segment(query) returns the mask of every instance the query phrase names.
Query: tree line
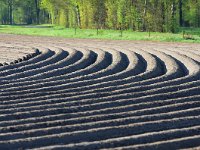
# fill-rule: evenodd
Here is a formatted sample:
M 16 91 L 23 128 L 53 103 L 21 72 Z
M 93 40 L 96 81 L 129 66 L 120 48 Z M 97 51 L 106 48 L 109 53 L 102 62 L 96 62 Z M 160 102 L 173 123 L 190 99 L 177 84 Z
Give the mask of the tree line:
M 0 24 L 11 24 L 9 25 L 17 24 L 33 24 L 48 23 L 49 18 L 49 14 L 46 10 L 41 8 L 41 0 L 23 0 L 25 1 L 19 0 L 0 0 Z
M 175 32 L 181 27 L 200 27 L 200 0 L 24 0 L 26 1 L 18 0 L 0 0 L 0 18 L 1 24 L 37 24 L 50 23 L 64 26 L 68 28 L 85 28 L 108 29 L 143 31 L 173 32 Z

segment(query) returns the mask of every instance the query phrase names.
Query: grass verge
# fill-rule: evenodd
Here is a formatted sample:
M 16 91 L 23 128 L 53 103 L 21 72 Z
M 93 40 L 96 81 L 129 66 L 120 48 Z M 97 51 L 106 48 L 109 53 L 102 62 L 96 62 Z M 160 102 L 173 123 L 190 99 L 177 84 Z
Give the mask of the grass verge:
M 15 26 L 5 25 L 0 25 L 0 33 L 17 34 L 25 35 L 44 36 L 62 37 L 69 38 L 74 38 L 95 39 L 102 39 L 123 40 L 134 40 L 155 41 L 176 42 L 185 42 L 196 43 L 200 43 L 200 29 L 196 29 L 192 30 L 191 29 L 183 28 L 185 35 L 185 37 L 190 36 L 192 36 L 192 38 L 184 38 L 183 35 L 182 31 L 176 34 L 168 33 L 150 32 L 150 37 L 148 32 L 134 32 L 129 30 L 127 31 L 123 31 L 122 37 L 120 31 L 116 30 L 99 30 L 98 35 L 97 34 L 97 30 L 95 29 L 80 29 L 66 28 L 58 26 L 44 25 L 28 25 L 30 26 L 22 25 Z

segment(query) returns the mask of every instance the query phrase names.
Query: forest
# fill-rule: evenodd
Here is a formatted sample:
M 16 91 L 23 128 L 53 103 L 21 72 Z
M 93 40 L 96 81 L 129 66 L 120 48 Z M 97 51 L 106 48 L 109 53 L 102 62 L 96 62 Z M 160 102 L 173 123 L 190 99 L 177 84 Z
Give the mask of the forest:
M 107 29 L 122 30 L 145 31 L 168 32 L 176 33 L 180 27 L 200 27 L 200 0 L 23 0 L 0 0 L 0 24 L 6 25 L 7 24 L 13 25 L 28 24 L 51 24 L 64 26 L 67 28 L 94 29 Z

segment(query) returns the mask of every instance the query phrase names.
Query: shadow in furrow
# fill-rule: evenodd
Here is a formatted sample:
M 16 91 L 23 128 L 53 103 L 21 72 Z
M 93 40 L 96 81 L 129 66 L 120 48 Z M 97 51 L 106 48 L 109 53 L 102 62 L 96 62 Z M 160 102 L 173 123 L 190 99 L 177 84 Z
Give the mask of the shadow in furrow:
M 36 81 L 39 80 L 41 83 L 40 79 L 41 80 L 53 77 L 64 75 L 69 73 L 74 72 L 78 70 L 83 69 L 89 66 L 95 62 L 97 58 L 97 54 L 91 51 L 90 52 L 87 60 L 85 60 L 82 62 L 74 65 L 70 67 L 64 66 L 66 67 L 60 68 L 56 70 L 51 71 L 42 73 L 39 75 L 32 78 L 30 79 Z M 30 80 L 29 78 L 28 80 Z
M 45 72 L 51 69 L 51 68 L 54 69 L 53 67 L 58 66 L 53 64 L 55 64 L 60 61 L 64 59 L 65 58 L 67 58 L 68 54 L 68 52 L 64 51 L 60 51 L 59 53 L 55 54 L 54 55 L 54 56 L 44 62 L 37 65 L 25 71 L 17 73 L 17 74 L 9 76 L 7 79 L 8 81 L 8 79 L 18 81 L 21 79 L 22 81 L 26 78 L 28 78 L 40 73 Z
M 25 65 L 19 68 L 15 68 L 10 70 L 7 70 L 0 72 L 0 80 L 11 80 L 13 78 L 8 78 L 7 76 L 12 74 L 12 75 L 16 76 L 15 75 L 17 76 L 17 73 L 23 72 L 31 69 L 36 69 L 41 66 L 45 64 L 48 59 L 52 57 L 52 55 L 53 57 L 55 53 L 56 52 L 52 51 L 49 50 L 40 60 L 39 62 L 30 64 L 29 65 Z M 8 81 L 10 82 L 12 81 Z
M 35 56 L 37 58 L 38 56 L 39 58 L 42 53 L 37 49 L 35 49 L 35 52 L 31 54 L 26 54 L 28 55 L 21 57 L 23 58 L 19 58 L 13 62 L 9 63 L 13 65 L 6 65 L 6 66 L 0 63 L 0 72 L 3 71 L 11 69 L 13 69 L 26 65 L 31 64 L 31 61 L 32 63 L 34 58 L 35 60 Z

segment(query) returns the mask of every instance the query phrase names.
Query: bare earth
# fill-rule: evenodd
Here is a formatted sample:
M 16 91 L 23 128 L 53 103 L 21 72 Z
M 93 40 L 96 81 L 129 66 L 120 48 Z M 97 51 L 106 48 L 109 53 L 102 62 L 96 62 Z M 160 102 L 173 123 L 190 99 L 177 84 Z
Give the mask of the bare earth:
M 25 36 L 0 34 L 0 149 L 83 149 L 181 149 L 194 148 L 198 149 L 200 146 L 200 45 L 196 44 L 147 42 L 127 41 L 95 40 L 69 39 L 58 38 Z

